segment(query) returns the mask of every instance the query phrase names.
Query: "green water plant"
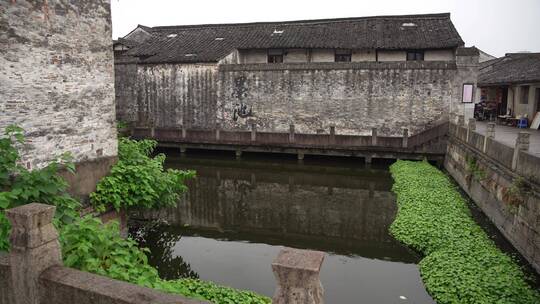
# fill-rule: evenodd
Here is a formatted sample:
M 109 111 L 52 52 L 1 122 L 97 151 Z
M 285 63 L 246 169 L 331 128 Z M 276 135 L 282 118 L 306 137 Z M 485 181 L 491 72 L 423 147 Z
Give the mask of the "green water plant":
M 540 294 L 529 285 L 522 270 L 512 258 L 500 251 L 479 225 L 472 218 L 466 201 L 448 176 L 426 162 L 397 161 L 390 168 L 394 179 L 393 192 L 397 195 L 398 213 L 390 228 L 390 232 L 396 238 L 424 255 L 420 263 L 420 271 L 427 290 L 438 303 L 540 303 Z

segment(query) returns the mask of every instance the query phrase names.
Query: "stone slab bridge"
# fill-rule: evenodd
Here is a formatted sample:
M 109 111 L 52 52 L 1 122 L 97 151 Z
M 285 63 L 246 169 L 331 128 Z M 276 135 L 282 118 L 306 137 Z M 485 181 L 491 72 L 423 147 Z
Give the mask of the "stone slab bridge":
M 290 132 L 258 132 L 254 125 L 250 131 L 240 131 L 222 130 L 218 128 L 211 130 L 189 129 L 181 127 L 177 128 L 155 128 L 135 127 L 130 130 L 133 139 L 153 139 L 158 141 L 158 146 L 162 147 L 177 148 L 183 153 L 188 149 L 219 150 L 234 151 L 239 159 L 243 152 L 258 152 L 296 154 L 299 160 L 303 160 L 305 155 L 351 156 L 364 158 L 367 164 L 371 163 L 373 158 L 394 159 L 426 159 L 443 163 L 446 150 L 446 140 L 448 132 L 448 122 L 441 122 L 419 133 L 409 136 L 408 129 L 403 129 L 403 135 L 399 137 L 378 136 L 376 128 L 372 129 L 372 136 L 348 135 L 336 134 L 335 127 L 330 127 L 330 134 L 306 134 L 296 133 L 294 125 L 290 125 Z

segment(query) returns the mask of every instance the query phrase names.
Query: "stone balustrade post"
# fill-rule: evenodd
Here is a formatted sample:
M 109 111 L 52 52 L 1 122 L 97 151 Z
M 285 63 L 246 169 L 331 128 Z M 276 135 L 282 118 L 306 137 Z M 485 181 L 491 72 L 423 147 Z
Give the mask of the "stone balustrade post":
M 335 144 L 335 126 L 333 125 L 331 126 L 330 127 L 330 142 L 331 144 Z
M 33 203 L 6 210 L 6 215 L 12 226 L 10 238 L 11 247 L 9 255 L 14 304 L 38 304 L 40 303 L 38 278 L 43 271 L 52 266 L 62 265 L 61 249 L 58 239 L 58 233 L 52 223 L 55 210 L 55 206 Z
M 407 148 L 408 146 L 408 130 L 409 129 L 405 128 L 403 130 L 402 146 L 403 148 Z
M 216 141 L 220 141 L 220 126 L 221 125 L 217 124 L 216 123 L 215 136 Z
M 155 127 L 151 127 L 151 131 L 150 129 L 151 133 L 151 138 L 155 138 Z
M 257 128 L 255 123 L 252 123 L 251 128 L 251 140 L 252 142 L 256 141 Z
M 458 126 L 464 126 L 465 122 L 464 117 L 464 115 L 458 115 Z
M 517 164 L 519 160 L 519 155 L 520 151 L 528 151 L 529 149 L 530 138 L 530 134 L 531 133 L 522 131 L 518 133 L 518 138 L 517 136 L 516 140 L 513 157 L 512 162 L 512 168 L 514 171 L 517 167 Z
M 485 154 L 487 151 L 487 145 L 488 139 L 494 139 L 495 137 L 495 123 L 494 123 L 491 122 L 487 124 L 486 135 L 484 138 L 483 151 Z
M 476 120 L 474 118 L 470 118 L 468 122 L 468 129 L 472 130 L 473 131 L 477 130 L 476 129 Z
M 486 135 L 488 138 L 495 138 L 495 123 L 491 122 L 487 124 L 487 128 Z
M 277 282 L 277 287 L 272 300 L 272 304 L 320 304 L 324 303 L 323 295 L 324 291 L 321 283 L 319 274 L 324 258 L 324 253 L 317 251 L 303 250 L 288 248 L 281 250 L 277 257 L 272 264 L 272 269 Z
M 185 127 L 183 125 L 181 128 L 182 139 L 186 139 L 187 135 L 187 131 Z
M 450 113 L 449 116 L 449 121 L 454 124 L 457 124 L 458 115 L 454 113 Z
M 371 144 L 372 146 L 376 146 L 377 144 L 377 128 L 372 128 L 372 137 Z
M 294 124 L 290 124 L 289 133 L 289 141 L 290 143 L 294 143 L 295 139 L 295 126 Z
M 466 142 L 469 142 L 469 140 L 471 137 L 471 133 L 476 130 L 476 120 L 474 118 L 470 118 L 468 121 L 467 127 Z

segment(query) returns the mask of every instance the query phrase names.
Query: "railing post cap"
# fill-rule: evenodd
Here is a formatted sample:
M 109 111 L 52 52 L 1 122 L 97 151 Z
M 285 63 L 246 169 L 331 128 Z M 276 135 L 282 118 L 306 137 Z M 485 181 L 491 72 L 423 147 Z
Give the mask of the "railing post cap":
M 10 221 L 12 226 L 17 228 L 21 228 L 27 231 L 39 228 L 51 223 L 54 216 L 56 207 L 55 206 L 37 203 L 31 203 L 25 205 L 10 209 L 6 210 L 6 216 Z
M 272 266 L 273 269 L 281 268 L 294 269 L 311 272 L 318 273 L 323 262 L 325 256 L 324 252 L 317 251 L 296 249 L 290 248 L 283 248 L 279 253 L 275 260 L 273 261 Z

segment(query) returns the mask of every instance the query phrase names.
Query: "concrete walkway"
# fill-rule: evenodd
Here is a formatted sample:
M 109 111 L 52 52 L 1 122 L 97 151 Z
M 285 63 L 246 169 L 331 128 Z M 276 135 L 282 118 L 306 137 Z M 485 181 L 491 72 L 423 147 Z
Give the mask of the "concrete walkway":
M 530 143 L 529 152 L 536 155 L 540 157 L 540 130 L 528 129 L 519 129 L 515 127 L 504 126 L 500 125 L 496 125 L 495 130 L 495 140 L 509 146 L 514 147 L 516 142 L 517 134 L 521 131 L 530 132 Z M 476 124 L 476 131 L 482 135 L 486 135 L 487 126 L 487 122 L 477 121 Z

